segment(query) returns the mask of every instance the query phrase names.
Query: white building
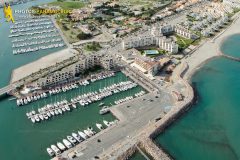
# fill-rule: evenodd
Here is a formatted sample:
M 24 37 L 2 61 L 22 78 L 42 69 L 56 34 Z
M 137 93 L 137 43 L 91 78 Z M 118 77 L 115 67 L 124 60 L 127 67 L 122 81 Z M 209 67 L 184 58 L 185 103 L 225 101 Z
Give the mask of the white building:
M 113 57 L 109 55 L 105 55 L 97 53 L 96 54 L 92 54 L 87 56 L 83 55 L 82 54 L 79 58 L 79 61 L 71 65 L 64 68 L 63 69 L 50 74 L 45 77 L 39 79 L 36 83 L 39 86 L 46 86 L 59 83 L 66 82 L 75 78 L 77 74 L 81 74 L 82 73 L 88 69 L 93 68 L 93 67 L 98 65 L 102 67 L 107 70 L 109 70 L 113 68 L 115 63 L 114 64 L 114 59 Z
M 180 26 L 181 25 L 176 25 L 174 29 L 175 33 L 180 36 L 188 39 L 193 39 L 194 40 L 198 38 L 198 36 L 192 33 L 192 32 L 185 28 Z
M 122 45 L 123 49 L 137 48 L 145 46 L 149 46 L 157 44 L 156 43 L 156 37 L 149 34 L 147 34 L 143 35 L 134 37 L 129 37 L 123 40 Z
M 178 44 L 177 44 L 173 41 L 170 39 L 166 39 L 164 36 L 163 38 L 159 38 L 158 44 L 159 48 L 167 51 L 174 54 L 178 53 Z
M 223 0 L 223 4 L 228 5 L 232 6 L 230 7 L 235 7 L 240 8 L 240 0 Z
M 152 27 L 151 32 L 151 34 L 155 36 L 168 35 L 173 33 L 174 31 L 174 26 L 170 25 L 161 26 L 163 25 L 159 26 L 156 26 Z

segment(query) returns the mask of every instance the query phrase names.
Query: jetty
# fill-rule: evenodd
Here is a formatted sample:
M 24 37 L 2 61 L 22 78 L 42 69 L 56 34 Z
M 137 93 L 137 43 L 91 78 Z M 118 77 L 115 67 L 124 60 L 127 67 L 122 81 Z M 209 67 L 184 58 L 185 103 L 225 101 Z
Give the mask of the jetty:
M 6 86 L 2 88 L 0 88 L 0 96 L 5 95 L 3 94 L 7 94 L 18 87 L 19 86 L 21 85 L 17 83 L 15 84 L 11 84 Z
M 222 56 L 228 59 L 232 59 L 231 60 L 240 62 L 240 58 L 231 56 L 230 55 L 222 54 Z

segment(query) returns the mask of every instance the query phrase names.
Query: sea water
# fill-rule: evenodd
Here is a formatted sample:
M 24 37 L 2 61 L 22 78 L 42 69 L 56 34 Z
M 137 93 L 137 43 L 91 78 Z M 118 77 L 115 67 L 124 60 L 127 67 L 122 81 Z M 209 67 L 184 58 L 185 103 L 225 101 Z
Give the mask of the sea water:
M 239 136 L 240 128 L 239 118 L 240 112 L 240 63 L 235 61 L 220 57 L 221 58 L 216 58 L 206 63 L 201 69 L 196 72 L 192 78 L 192 84 L 197 93 L 197 103 L 191 107 L 190 111 L 185 114 L 164 132 L 154 140 L 173 157 L 178 160 L 236 160 L 240 159 L 240 140 Z M 240 55 L 240 49 L 238 44 L 240 44 L 240 35 L 234 35 L 225 40 L 221 48 L 224 53 L 236 56 Z

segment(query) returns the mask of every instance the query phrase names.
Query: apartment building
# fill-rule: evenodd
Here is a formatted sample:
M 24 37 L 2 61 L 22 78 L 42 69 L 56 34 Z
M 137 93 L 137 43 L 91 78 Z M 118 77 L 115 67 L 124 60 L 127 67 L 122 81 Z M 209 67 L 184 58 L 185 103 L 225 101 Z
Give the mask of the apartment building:
M 198 38 L 198 36 L 192 33 L 192 32 L 185 28 L 179 25 L 176 25 L 174 28 L 175 33 L 180 36 L 188 39 L 193 39 L 194 40 Z
M 131 37 L 124 40 L 123 39 L 122 46 L 124 50 L 125 50 L 133 48 L 137 48 L 154 45 L 158 46 L 159 48 L 167 51 L 171 53 L 177 53 L 178 51 L 178 46 L 175 42 L 170 39 L 168 39 L 164 36 L 155 36 L 151 34 L 148 34 L 144 35 L 135 37 Z
M 59 83 L 66 82 L 75 78 L 76 76 L 76 74 L 80 74 L 89 69 L 97 65 L 99 65 L 103 67 L 104 69 L 109 70 L 113 68 L 115 64 L 114 62 L 114 58 L 113 57 L 109 55 L 105 55 L 96 53 L 97 54 L 86 55 L 82 55 L 79 57 L 79 61 L 71 65 L 66 67 L 59 71 L 57 71 L 48 75 L 45 77 L 39 79 L 36 83 L 37 85 L 41 87 Z

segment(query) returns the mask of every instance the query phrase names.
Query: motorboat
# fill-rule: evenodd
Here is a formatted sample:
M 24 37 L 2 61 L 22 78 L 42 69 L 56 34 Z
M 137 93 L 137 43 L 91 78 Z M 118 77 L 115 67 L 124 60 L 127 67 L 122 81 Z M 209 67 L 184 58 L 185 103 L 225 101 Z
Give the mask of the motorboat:
M 53 115 L 54 117 L 55 114 L 53 110 L 50 111 L 51 115 Z
M 74 104 L 72 104 L 73 109 L 74 108 L 76 108 L 78 107 Z
M 61 142 L 57 142 L 57 147 L 61 150 L 63 151 L 67 149 L 66 148 Z
M 39 115 L 35 115 L 35 117 L 34 117 L 36 121 L 37 122 L 41 121 L 40 120 L 38 116 Z
M 92 135 L 88 130 L 84 130 L 84 133 L 89 137 L 93 136 Z
M 53 157 L 55 155 L 54 151 L 50 148 L 47 148 L 47 153 L 48 151 L 49 156 Z
M 68 140 L 64 139 L 63 140 L 64 145 L 68 148 L 68 149 L 74 147 L 72 145 Z
M 46 119 L 46 121 L 49 117 L 48 118 L 47 114 L 43 114 L 44 119 Z
M 110 126 L 110 123 L 108 121 L 104 120 L 103 119 L 103 123 L 108 127 Z
M 61 108 L 64 113 L 66 111 L 65 107 L 63 107 Z
M 59 113 L 57 109 L 54 110 L 56 111 L 54 111 L 57 116 Z
M 99 112 L 99 114 L 101 114 L 102 115 L 107 113 L 110 112 L 110 108 L 108 106 L 104 106 Z
M 77 134 L 76 133 L 72 133 L 72 135 L 78 142 L 82 142 L 82 141 L 81 137 Z
M 78 131 L 78 134 L 85 140 L 89 137 L 84 133 L 80 131 Z
M 65 109 L 68 111 L 70 111 L 70 107 L 67 105 L 65 105 Z
M 96 133 L 93 129 L 92 127 L 88 127 L 88 129 L 87 129 L 92 135 L 92 136 Z
M 104 105 L 104 103 L 102 101 L 98 106 L 100 107 Z
M 59 107 L 58 111 L 61 115 L 62 113 L 62 111 Z
M 47 112 L 48 117 L 50 118 L 51 117 L 51 113 L 49 112 Z
M 67 136 L 67 139 L 73 144 L 77 143 L 77 141 L 71 136 Z
M 57 155 L 61 154 L 61 151 L 59 150 L 60 149 L 55 146 L 56 145 L 51 145 L 51 148 L 55 153 Z
M 103 130 L 104 129 L 102 124 L 96 123 L 96 127 L 100 130 Z
M 33 117 L 31 117 L 31 120 L 34 124 L 35 122 L 35 118 Z
M 44 120 L 44 118 L 42 114 L 39 114 L 39 118 L 42 120 Z

